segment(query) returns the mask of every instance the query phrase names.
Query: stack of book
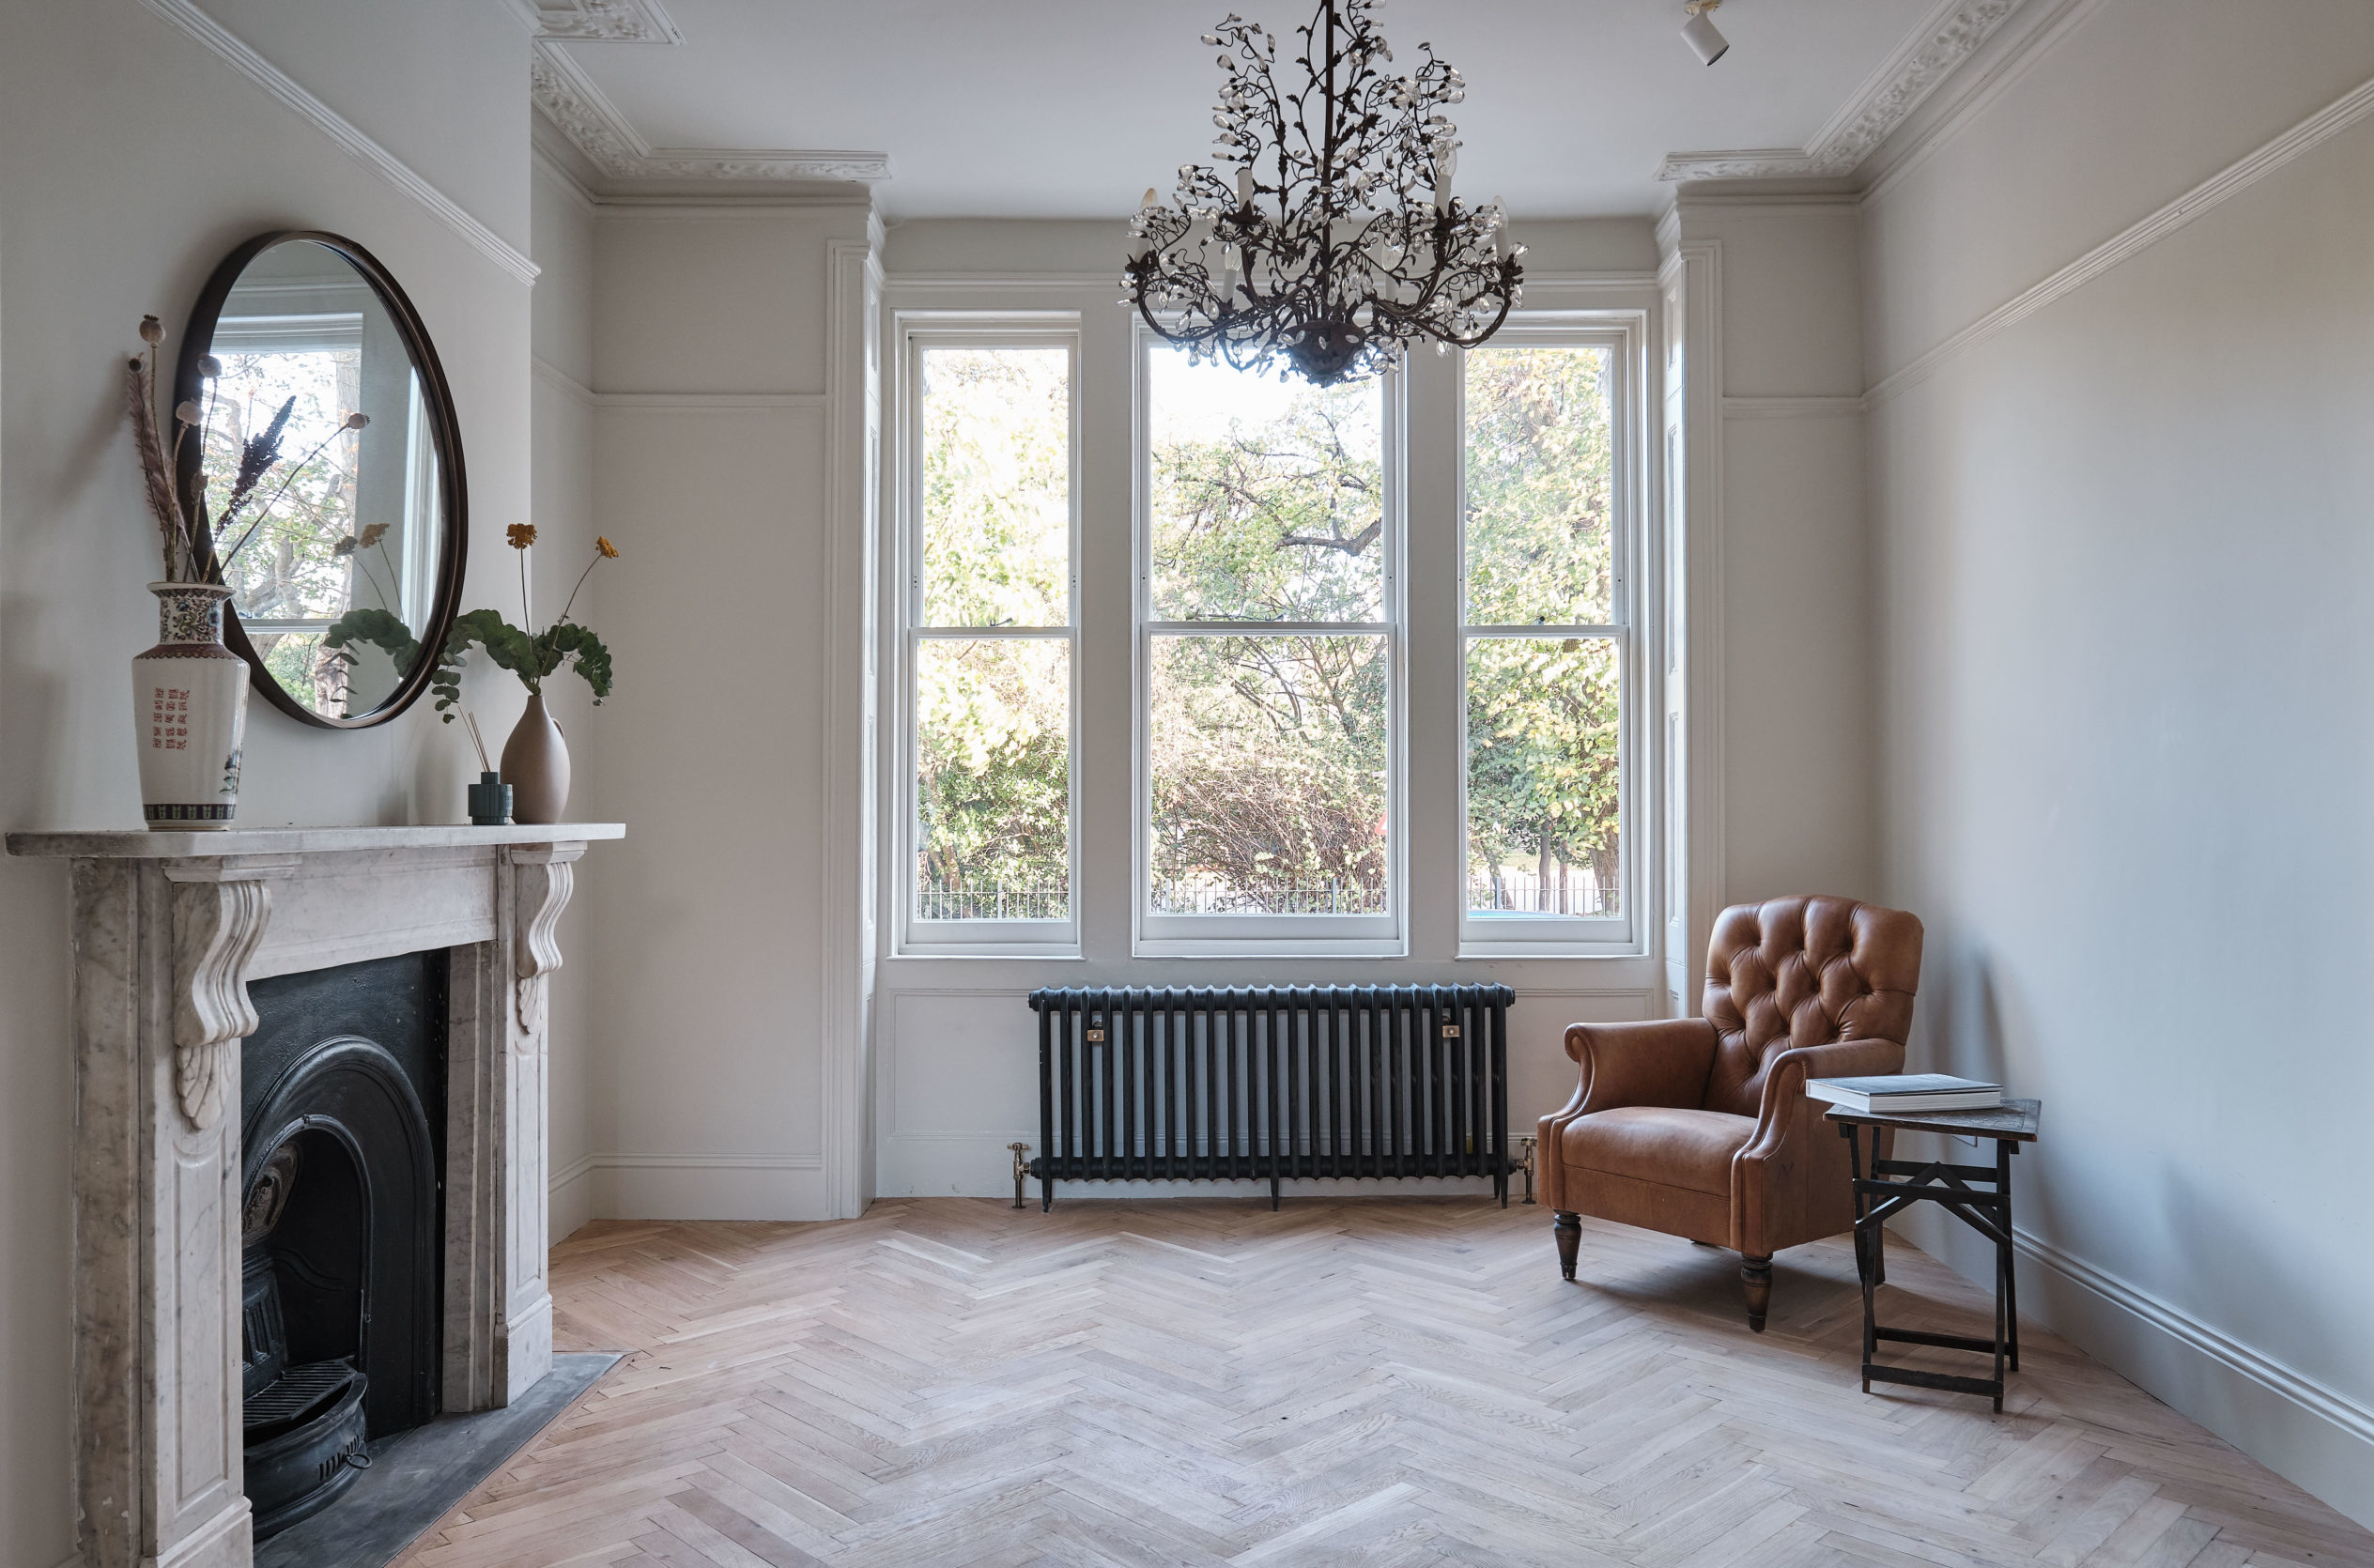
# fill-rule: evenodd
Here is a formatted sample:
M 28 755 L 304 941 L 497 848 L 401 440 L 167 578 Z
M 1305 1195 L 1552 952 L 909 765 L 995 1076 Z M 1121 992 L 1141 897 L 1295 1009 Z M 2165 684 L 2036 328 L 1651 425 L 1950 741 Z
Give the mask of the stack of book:
M 1858 1113 L 1885 1115 L 1947 1111 L 1967 1111 L 1998 1108 L 2002 1102 L 2001 1085 L 1933 1073 L 1808 1080 L 1806 1094 Z

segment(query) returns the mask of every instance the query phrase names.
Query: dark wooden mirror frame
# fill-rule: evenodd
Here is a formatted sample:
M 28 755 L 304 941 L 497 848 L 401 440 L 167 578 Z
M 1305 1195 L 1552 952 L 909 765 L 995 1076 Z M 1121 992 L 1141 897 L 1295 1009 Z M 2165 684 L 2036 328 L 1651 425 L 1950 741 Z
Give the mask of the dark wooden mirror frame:
M 193 307 L 175 372 L 173 405 L 201 397 L 198 360 L 210 352 L 215 329 L 228 296 L 250 262 L 273 245 L 306 240 L 334 252 L 356 269 L 389 312 L 421 378 L 421 392 L 439 462 L 441 555 L 428 624 L 417 635 L 424 655 L 383 702 L 365 714 L 341 718 L 313 712 L 286 691 L 266 667 L 228 602 L 224 607 L 224 643 L 251 665 L 251 684 L 281 711 L 306 726 L 352 730 L 384 723 L 401 715 L 427 689 L 458 609 L 468 539 L 467 493 L 462 447 L 450 389 L 425 326 L 393 275 L 359 243 L 332 233 L 299 229 L 264 232 L 234 249 L 209 278 Z M 204 454 L 193 444 L 182 449 L 177 480 L 187 515 L 192 515 Z

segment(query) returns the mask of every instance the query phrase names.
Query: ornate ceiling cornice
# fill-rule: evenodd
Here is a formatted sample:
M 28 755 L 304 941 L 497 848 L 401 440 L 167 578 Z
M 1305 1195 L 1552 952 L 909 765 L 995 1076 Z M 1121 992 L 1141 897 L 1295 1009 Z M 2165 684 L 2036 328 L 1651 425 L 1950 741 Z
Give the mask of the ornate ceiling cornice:
M 1947 77 L 1971 56 L 2017 8 L 2021 0 L 1944 0 L 1805 148 L 1737 149 L 1671 154 L 1661 163 L 1657 177 L 1666 181 L 1723 179 L 1837 177 L 1853 174 Z
M 655 0 L 510 0 L 513 7 L 536 38 L 658 43 L 681 43 L 683 35 Z
M 887 153 L 830 149 L 654 148 L 560 43 L 577 41 L 676 45 L 683 36 L 656 0 L 510 0 L 533 35 L 529 80 L 534 103 L 605 176 L 615 180 L 689 180 L 874 183 L 891 177 Z

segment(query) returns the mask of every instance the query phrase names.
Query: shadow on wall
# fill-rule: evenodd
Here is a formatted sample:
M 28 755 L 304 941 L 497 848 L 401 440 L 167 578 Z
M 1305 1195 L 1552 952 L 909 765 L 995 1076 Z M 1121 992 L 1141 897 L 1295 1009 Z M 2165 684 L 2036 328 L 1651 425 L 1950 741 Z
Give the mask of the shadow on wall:
M 2001 1008 L 1993 964 L 1983 948 L 1936 941 L 1933 931 L 1929 950 L 1934 973 L 1924 977 L 1908 1066 L 2005 1084 L 2012 1095 L 2023 1092 L 2008 1079 Z
M 2264 1218 L 2239 1206 L 2234 1192 L 2203 1174 L 2181 1145 L 2153 1145 L 2148 1168 L 2128 1173 L 2157 1201 L 2121 1218 L 2120 1229 L 2147 1233 L 2166 1254 L 2166 1277 L 2192 1282 L 2183 1302 L 2163 1302 L 2149 1289 L 2106 1271 L 2089 1284 L 2097 1268 L 2055 1241 L 2099 1227 L 2104 1218 L 2085 1190 L 2082 1157 L 2066 1144 L 2055 1146 L 2056 1109 L 2039 1083 L 2025 1081 L 2014 1058 L 2031 1060 L 2042 1034 L 1987 950 L 1973 944 L 1933 941 L 1933 973 L 1925 978 L 1911 1067 L 2003 1083 L 2012 1096 L 2047 1099 L 2042 1141 L 2016 1159 L 2017 1230 L 2030 1242 L 2066 1258 L 2072 1273 L 2027 1257 L 2022 1266 L 2024 1315 L 2039 1318 L 2246 1448 L 2260 1436 L 2257 1409 L 2232 1398 L 2234 1385 L 2218 1381 L 2154 1337 L 2136 1340 L 2133 1314 L 2191 1320 L 2158 1325 L 2185 1338 L 2225 1324 L 2243 1341 L 2263 1341 L 2268 1302 L 2282 1301 L 2294 1345 L 2344 1345 L 2360 1339 L 2359 1325 L 2333 1309 L 2318 1289 L 2320 1257 L 2274 1246 Z M 1906 1231 L 1909 1237 L 1973 1281 L 1984 1282 L 1993 1268 L 1992 1248 L 1965 1227 L 1931 1214 Z M 1913 1158 L 1975 1158 L 1956 1141 L 1906 1139 Z M 2077 1107 L 2067 1105 L 2058 1122 L 2063 1141 L 2078 1132 Z M 2312 1379 L 2330 1376 L 2327 1368 L 2293 1368 Z

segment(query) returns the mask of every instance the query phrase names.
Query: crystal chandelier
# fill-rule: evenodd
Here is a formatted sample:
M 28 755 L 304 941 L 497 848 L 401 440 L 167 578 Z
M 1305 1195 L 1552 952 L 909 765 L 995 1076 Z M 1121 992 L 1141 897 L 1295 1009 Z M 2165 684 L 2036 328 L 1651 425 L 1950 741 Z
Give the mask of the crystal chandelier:
M 1522 271 L 1499 202 L 1472 207 L 1453 194 L 1457 132 L 1441 109 L 1464 100 L 1461 76 L 1423 44 L 1424 63 L 1411 75 L 1387 74 L 1392 55 L 1373 19 L 1382 0 L 1324 0 L 1312 22 L 1300 28 L 1302 89 L 1288 94 L 1273 79 L 1276 38 L 1233 14 L 1202 42 L 1221 48 L 1226 81 L 1217 107 L 1216 165 L 1182 164 L 1173 202 L 1164 206 L 1151 189 L 1130 227 L 1134 239 L 1122 284 L 1149 329 L 1203 361 L 1221 356 L 1241 370 L 1265 369 L 1281 354 L 1310 381 L 1323 386 L 1384 371 L 1422 337 L 1467 348 L 1490 338 L 1518 300 Z

